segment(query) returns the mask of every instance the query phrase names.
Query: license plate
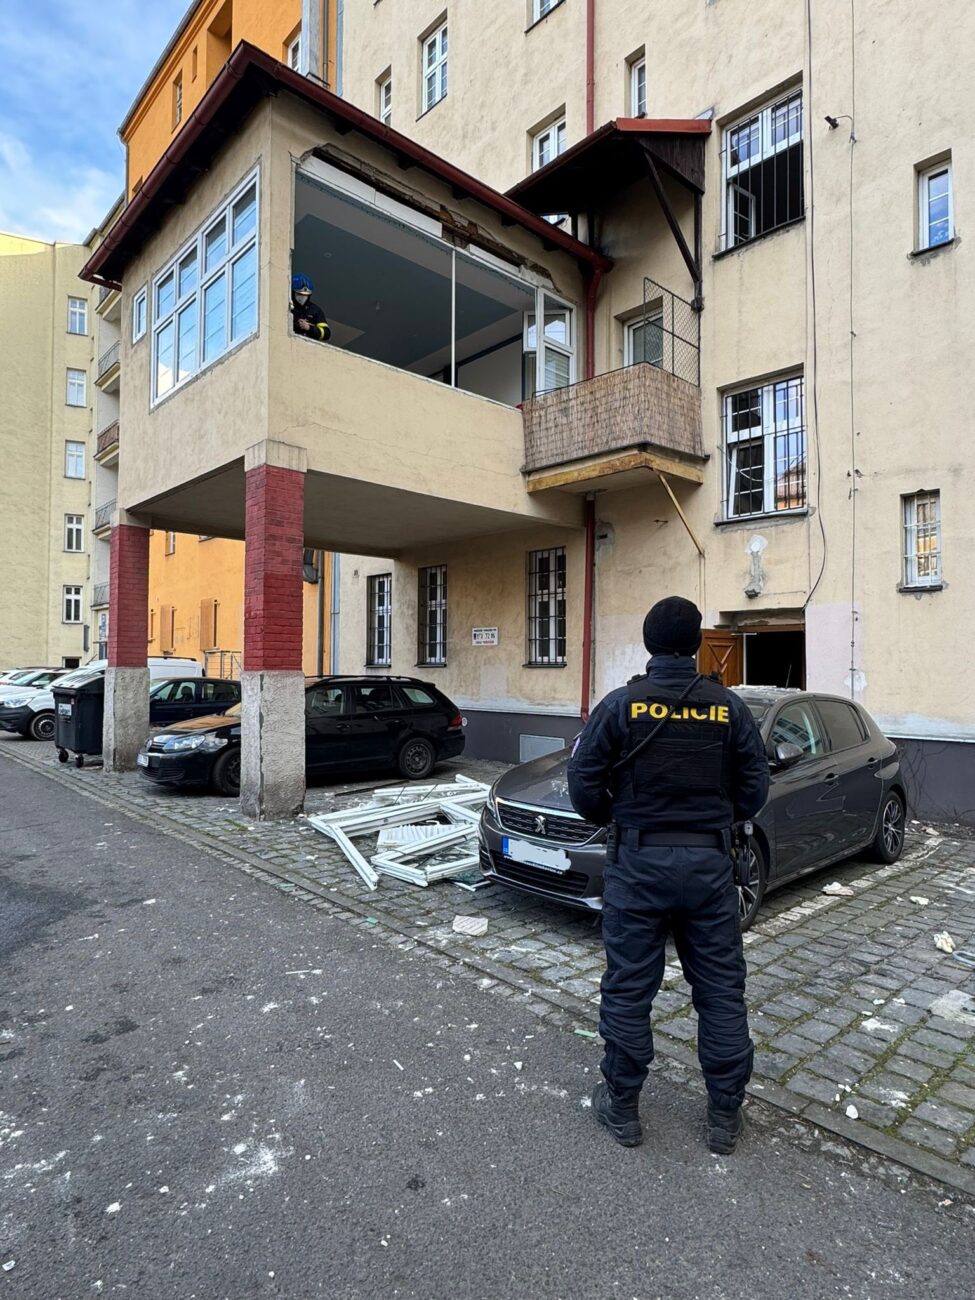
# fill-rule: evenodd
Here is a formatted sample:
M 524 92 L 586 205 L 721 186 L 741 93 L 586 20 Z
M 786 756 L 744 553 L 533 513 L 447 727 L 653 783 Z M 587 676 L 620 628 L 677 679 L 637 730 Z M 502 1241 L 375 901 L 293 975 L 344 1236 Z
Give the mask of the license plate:
M 143 752 L 137 754 L 137 765 L 141 767 L 149 767 L 149 755 Z
M 59 702 L 57 706 L 57 712 L 59 716 L 66 717 L 72 717 L 72 704 L 69 702 Z
M 503 836 L 502 843 L 503 856 L 513 861 L 554 873 L 560 874 L 568 871 L 571 865 L 569 857 L 565 850 L 550 848 Z

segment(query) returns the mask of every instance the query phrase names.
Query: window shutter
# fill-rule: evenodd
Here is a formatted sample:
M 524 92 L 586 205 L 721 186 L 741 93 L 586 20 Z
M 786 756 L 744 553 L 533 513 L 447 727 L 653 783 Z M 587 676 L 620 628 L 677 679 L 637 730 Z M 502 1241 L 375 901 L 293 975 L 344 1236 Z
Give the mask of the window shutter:
M 174 646 L 174 607 L 170 605 L 161 605 L 160 610 L 160 650 L 162 654 L 172 653 Z
M 208 651 L 217 649 L 217 603 L 215 599 L 206 598 L 201 601 L 200 612 L 200 651 Z

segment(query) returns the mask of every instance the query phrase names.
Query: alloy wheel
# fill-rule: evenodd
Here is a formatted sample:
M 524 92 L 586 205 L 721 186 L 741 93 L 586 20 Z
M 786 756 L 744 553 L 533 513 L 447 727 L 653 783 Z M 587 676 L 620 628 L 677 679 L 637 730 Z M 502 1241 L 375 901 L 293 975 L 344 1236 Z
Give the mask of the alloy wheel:
M 883 844 L 886 851 L 895 859 L 899 854 L 904 841 L 903 809 L 900 800 L 892 795 L 887 801 L 883 810 L 882 827 Z

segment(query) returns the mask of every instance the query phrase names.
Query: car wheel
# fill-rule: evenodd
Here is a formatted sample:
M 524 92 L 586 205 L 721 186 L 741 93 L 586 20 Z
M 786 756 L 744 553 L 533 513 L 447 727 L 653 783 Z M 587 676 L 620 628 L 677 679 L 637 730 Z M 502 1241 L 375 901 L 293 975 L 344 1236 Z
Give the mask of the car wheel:
M 218 759 L 214 765 L 211 776 L 211 782 L 216 791 L 222 796 L 238 796 L 240 792 L 240 772 L 241 762 L 239 748 L 224 753 Z
M 751 858 L 748 885 L 737 885 L 739 900 L 739 915 L 742 931 L 747 930 L 753 922 L 761 906 L 767 886 L 768 878 L 768 869 L 762 849 L 751 836 L 749 843 Z
M 883 863 L 890 864 L 898 860 L 903 849 L 905 829 L 905 805 L 900 795 L 892 791 L 886 797 L 882 808 L 879 827 L 870 849 L 871 856 Z
M 427 777 L 433 769 L 435 762 L 435 750 L 430 741 L 421 737 L 415 737 L 405 742 L 399 753 L 397 763 L 400 774 L 410 780 L 418 780 Z
M 55 732 L 55 720 L 53 712 L 41 712 L 33 716 L 28 727 L 28 738 L 35 740 L 53 740 Z

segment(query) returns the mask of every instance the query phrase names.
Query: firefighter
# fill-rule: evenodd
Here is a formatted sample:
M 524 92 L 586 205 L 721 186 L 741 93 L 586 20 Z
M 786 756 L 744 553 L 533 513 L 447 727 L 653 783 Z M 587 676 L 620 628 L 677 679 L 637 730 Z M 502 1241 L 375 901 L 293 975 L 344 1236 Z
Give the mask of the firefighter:
M 327 342 L 332 334 L 323 310 L 310 299 L 314 288 L 310 279 L 301 273 L 292 278 L 292 313 L 294 330 L 318 342 Z
M 602 921 L 607 968 L 601 983 L 600 1031 L 605 1043 L 601 1082 L 592 1093 L 595 1116 L 623 1146 L 637 1146 L 643 1139 L 637 1103 L 654 1053 L 649 1014 L 664 973 L 666 940 L 669 929 L 698 1015 L 698 1056 L 708 1091 L 707 1124 L 710 1151 L 730 1155 L 742 1130 L 742 1103 L 754 1060 L 744 999 L 745 973 L 738 898 L 730 855 L 732 825 L 755 816 L 767 798 L 770 768 L 758 730 L 744 702 L 714 679 L 698 675 L 694 658 L 701 642 L 701 614 L 692 601 L 671 596 L 655 604 L 644 620 L 643 639 L 651 658 L 645 674 L 609 694 L 594 710 L 574 749 L 567 774 L 572 805 L 585 820 L 609 827 Z

